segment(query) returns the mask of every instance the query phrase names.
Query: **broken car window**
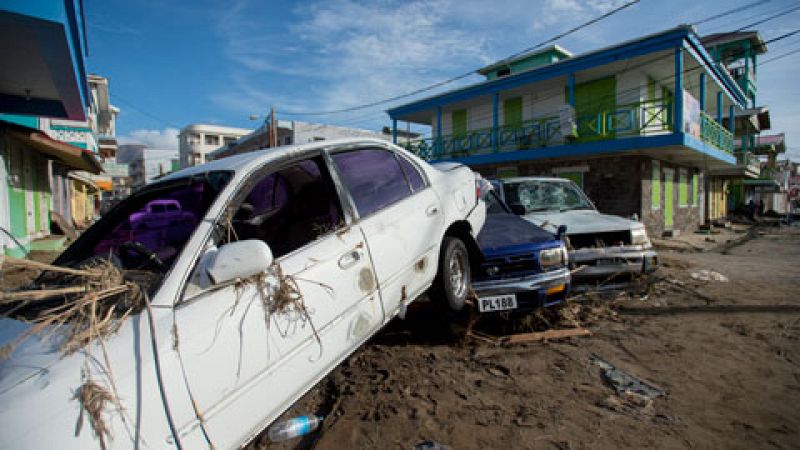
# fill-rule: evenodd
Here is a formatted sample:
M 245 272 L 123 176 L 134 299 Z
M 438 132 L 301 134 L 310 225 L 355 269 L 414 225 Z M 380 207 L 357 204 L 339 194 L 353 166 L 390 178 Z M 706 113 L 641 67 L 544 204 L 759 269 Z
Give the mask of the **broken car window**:
M 381 149 L 362 149 L 332 154 L 333 158 L 343 183 L 350 193 L 360 217 L 365 217 L 410 195 L 411 191 L 399 163 L 392 152 Z
M 231 171 L 205 173 L 187 178 L 166 181 L 147 186 L 116 206 L 94 226 L 87 230 L 75 244 L 57 260 L 55 264 L 69 266 L 94 257 L 108 258 L 123 269 L 140 269 L 165 273 L 170 268 L 212 203 L 231 178 Z
M 563 211 L 577 209 L 594 209 L 586 197 L 572 183 L 560 181 L 540 180 L 530 180 L 503 184 L 506 201 L 510 205 L 522 205 L 527 212 L 548 211 L 554 210 Z

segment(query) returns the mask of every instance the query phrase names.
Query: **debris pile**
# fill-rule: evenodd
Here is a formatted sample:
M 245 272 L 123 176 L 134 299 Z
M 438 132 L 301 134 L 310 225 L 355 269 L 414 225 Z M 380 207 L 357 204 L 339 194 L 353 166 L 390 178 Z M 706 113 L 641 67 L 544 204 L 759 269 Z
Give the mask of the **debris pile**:
M 142 309 L 144 302 L 144 295 L 138 283 L 130 280 L 121 270 L 106 259 L 98 258 L 77 268 L 68 268 L 25 260 L 6 258 L 3 269 L 17 267 L 40 270 L 42 275 L 38 284 L 19 291 L 0 293 L 0 311 L 1 315 L 21 318 L 36 325 L 0 349 L 0 357 L 7 358 L 20 343 L 33 334 L 43 333 L 49 336 L 58 329 L 59 349 L 65 356 L 81 349 L 97 338 L 101 339 L 116 332 L 127 317 Z

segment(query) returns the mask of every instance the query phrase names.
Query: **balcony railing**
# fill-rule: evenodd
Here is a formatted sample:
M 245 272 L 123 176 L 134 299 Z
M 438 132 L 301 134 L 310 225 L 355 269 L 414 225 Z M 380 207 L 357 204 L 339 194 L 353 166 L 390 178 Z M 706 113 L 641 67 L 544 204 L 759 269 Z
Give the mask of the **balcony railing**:
M 496 131 L 492 128 L 477 129 L 461 135 L 444 135 L 438 139 L 434 137 L 413 141 L 406 144 L 406 148 L 424 159 L 433 160 L 463 157 L 473 155 L 529 149 L 559 145 L 567 143 L 579 143 L 655 134 L 662 134 L 673 129 L 672 99 L 657 99 L 621 105 L 614 109 L 587 115 L 578 115 L 575 119 L 574 133 L 570 130 L 561 130 L 562 122 L 558 115 L 528 120 L 515 125 L 498 127 Z
M 702 140 L 726 152 L 732 153 L 733 149 L 733 134 L 725 128 L 705 112 L 700 111 L 701 135 Z

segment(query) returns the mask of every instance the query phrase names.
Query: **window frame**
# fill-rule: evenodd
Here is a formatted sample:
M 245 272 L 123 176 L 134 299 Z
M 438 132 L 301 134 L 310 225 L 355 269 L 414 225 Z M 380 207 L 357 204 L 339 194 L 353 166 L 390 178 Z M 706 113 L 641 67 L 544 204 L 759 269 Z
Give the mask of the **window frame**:
M 220 247 L 220 240 L 224 233 L 224 221 L 227 214 L 238 209 L 255 186 L 265 177 L 307 160 L 321 158 L 320 170 L 326 169 L 336 192 L 335 199 L 339 201 L 344 222 L 342 226 L 328 232 L 325 237 L 351 225 L 356 221 L 348 198 L 343 198 L 343 190 L 334 166 L 327 153 L 325 148 L 321 148 L 314 152 L 291 157 L 278 161 L 269 161 L 252 170 L 250 174 L 233 187 L 229 185 L 225 189 L 233 189 L 232 193 L 224 200 L 219 196 L 216 201 L 224 201 L 226 205 L 214 219 L 212 226 L 196 252 L 192 257 L 193 261 L 189 268 L 183 275 L 173 307 L 177 308 L 203 299 L 207 294 L 215 292 L 219 288 L 223 288 L 228 285 L 212 286 L 194 294 L 190 297 L 186 297 L 186 292 L 191 279 L 201 260 L 208 250 L 214 246 Z M 320 239 L 315 239 L 279 257 L 274 258 L 274 262 L 279 262 L 312 245 Z

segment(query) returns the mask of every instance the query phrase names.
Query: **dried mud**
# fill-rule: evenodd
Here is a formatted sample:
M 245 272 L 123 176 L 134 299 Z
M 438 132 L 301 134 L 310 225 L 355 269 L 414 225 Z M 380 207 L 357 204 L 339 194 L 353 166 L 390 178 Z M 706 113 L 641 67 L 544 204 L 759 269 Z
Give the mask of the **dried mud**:
M 284 414 L 284 418 L 313 412 L 327 417 L 319 431 L 293 441 L 271 445 L 263 434 L 248 448 L 389 448 L 408 449 L 427 439 L 458 449 L 505 448 L 797 448 L 800 437 L 800 276 L 800 233 L 776 229 L 722 253 L 662 253 L 665 264 L 657 275 L 671 281 L 652 284 L 648 295 L 625 295 L 591 301 L 575 308 L 581 324 L 592 330 L 592 336 L 545 343 L 498 346 L 475 340 L 459 340 L 430 311 L 418 310 L 404 321 L 395 321 L 341 365 Z M 619 398 L 601 376 L 601 369 L 589 361 L 594 352 L 628 372 L 668 391 L 648 405 L 638 405 Z M 712 269 L 731 279 L 727 282 L 692 280 L 691 271 Z M 683 283 L 713 300 L 708 302 L 673 283 Z

